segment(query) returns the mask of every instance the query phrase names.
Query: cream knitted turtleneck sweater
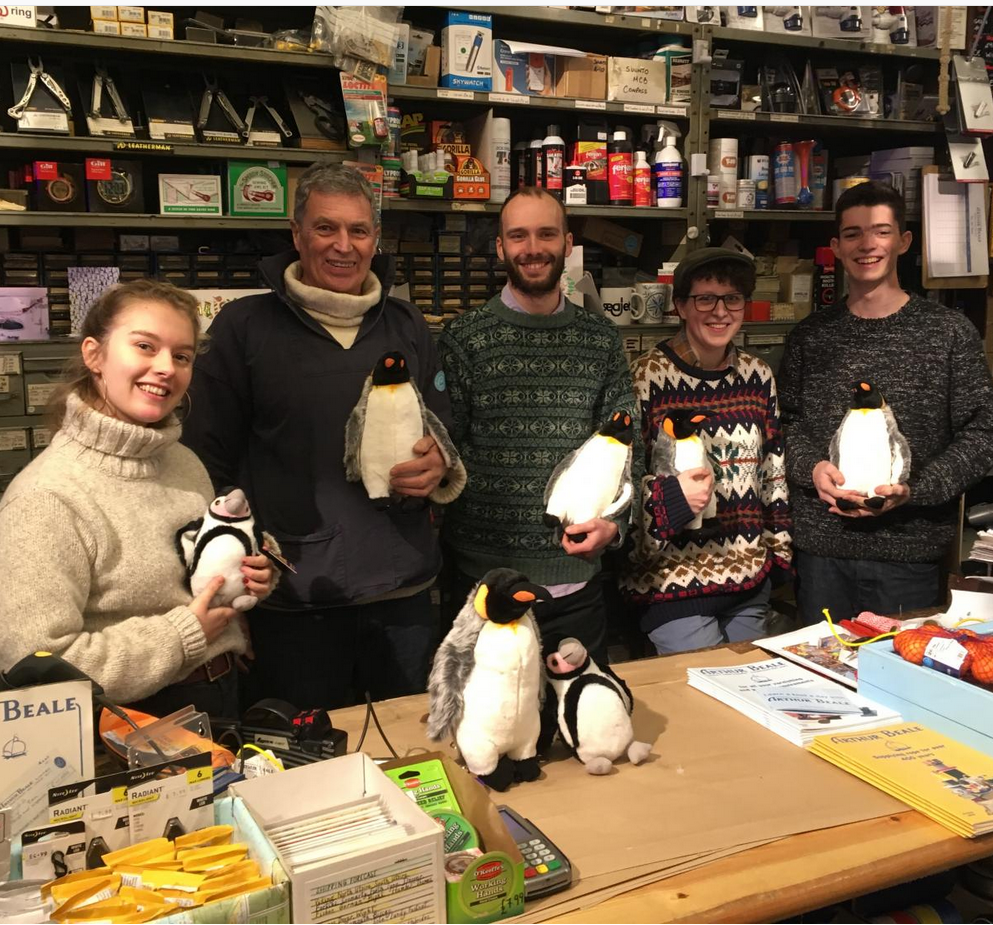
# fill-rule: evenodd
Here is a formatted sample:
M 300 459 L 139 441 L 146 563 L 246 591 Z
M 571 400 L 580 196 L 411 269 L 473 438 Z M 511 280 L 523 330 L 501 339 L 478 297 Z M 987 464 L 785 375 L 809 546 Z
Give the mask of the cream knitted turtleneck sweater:
M 245 640 L 236 622 L 208 646 L 196 614 L 187 608 L 191 596 L 184 586 L 185 568 L 175 547 L 176 530 L 202 515 L 213 494 L 207 472 L 193 453 L 179 444 L 180 426 L 174 417 L 155 428 L 124 423 L 94 410 L 73 394 L 69 399 L 64 422 L 47 449 L 17 476 L 0 501 L 0 560 L 4 565 L 4 580 L 0 586 L 0 667 L 5 669 L 29 653 L 41 649 L 57 653 L 98 681 L 112 700 L 127 703 L 149 696 L 222 652 L 245 652 Z
M 378 277 L 370 271 L 359 295 L 334 292 L 301 283 L 301 264 L 298 260 L 289 265 L 283 273 L 287 294 L 324 327 L 326 331 L 346 349 L 350 348 L 356 338 L 359 326 L 366 312 L 381 301 L 382 288 Z

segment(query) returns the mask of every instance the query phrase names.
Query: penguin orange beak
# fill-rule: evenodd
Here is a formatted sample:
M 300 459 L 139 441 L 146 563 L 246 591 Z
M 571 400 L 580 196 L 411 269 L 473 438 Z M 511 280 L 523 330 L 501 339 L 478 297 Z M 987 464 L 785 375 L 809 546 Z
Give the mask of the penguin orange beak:
M 663 423 L 663 430 L 668 436 L 674 440 L 676 439 L 674 432 L 673 424 L 671 419 L 666 418 Z
M 514 599 L 520 603 L 532 603 L 536 598 L 535 594 L 529 591 L 521 590 L 512 595 Z

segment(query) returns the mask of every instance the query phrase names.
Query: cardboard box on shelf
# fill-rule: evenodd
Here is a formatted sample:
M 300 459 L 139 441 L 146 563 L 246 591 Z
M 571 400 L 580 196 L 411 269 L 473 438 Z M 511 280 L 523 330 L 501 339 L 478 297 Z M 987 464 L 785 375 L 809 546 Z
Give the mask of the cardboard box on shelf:
M 144 23 L 124 22 L 120 22 L 120 34 L 124 36 L 147 37 L 147 28 Z
M 581 227 L 581 235 L 584 239 L 598 243 L 612 250 L 634 257 L 639 256 L 643 241 L 643 235 L 632 231 L 622 226 L 604 219 L 594 217 L 583 220 Z
M 98 6 L 90 5 L 90 16 L 93 21 L 105 21 L 118 22 L 118 6 Z
M 492 43 L 492 15 L 459 11 L 447 11 L 446 24 L 441 33 L 441 69 L 440 86 L 448 88 L 490 91 L 492 87 L 491 79 L 493 58 Z
M 545 46 L 535 45 L 530 43 L 495 40 L 493 44 L 493 69 L 492 90 L 497 92 L 537 96 L 553 96 L 555 88 L 557 58 L 544 51 Z
M 109 34 L 120 35 L 120 23 L 116 21 L 98 20 L 93 20 L 92 27 L 92 31 L 97 34 Z
M 425 88 L 433 88 L 438 87 L 439 83 L 441 64 L 441 46 L 429 45 L 425 52 L 424 73 L 417 75 L 407 72 L 407 85 Z
M 136 6 L 117 6 L 117 19 L 121 22 L 140 23 L 145 24 L 145 8 Z
M 154 26 L 164 27 L 172 30 L 174 27 L 174 18 L 172 13 L 148 10 L 147 15 L 147 25 Z
M 650 104 L 663 104 L 667 102 L 666 93 L 666 63 L 664 59 L 647 59 L 619 57 L 611 56 L 607 62 L 607 84 L 606 99 L 616 101 Z
M 173 28 L 170 26 L 164 26 L 154 25 L 150 23 L 147 27 L 147 37 L 163 40 L 172 40 L 174 37 Z
M 587 54 L 581 57 L 563 57 L 558 59 L 558 70 L 555 85 L 555 96 L 580 99 L 605 100 L 607 89 L 607 56 L 597 54 Z

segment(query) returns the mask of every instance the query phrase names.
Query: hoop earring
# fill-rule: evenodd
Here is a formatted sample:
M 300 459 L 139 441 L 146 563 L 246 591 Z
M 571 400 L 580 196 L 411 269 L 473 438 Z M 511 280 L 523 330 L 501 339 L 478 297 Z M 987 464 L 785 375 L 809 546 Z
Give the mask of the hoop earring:
M 184 394 L 183 399 L 185 406 L 183 409 L 181 414 L 177 414 L 177 416 L 181 422 L 185 421 L 191 413 L 193 405 L 192 398 L 188 389 Z

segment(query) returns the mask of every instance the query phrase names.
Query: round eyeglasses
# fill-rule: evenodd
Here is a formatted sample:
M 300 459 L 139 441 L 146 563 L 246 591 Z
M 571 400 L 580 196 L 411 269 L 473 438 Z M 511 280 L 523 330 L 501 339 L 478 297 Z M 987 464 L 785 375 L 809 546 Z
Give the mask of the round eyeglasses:
M 748 300 L 741 292 L 733 292 L 722 295 L 708 293 L 688 296 L 687 298 L 693 301 L 694 307 L 698 312 L 709 312 L 714 310 L 719 302 L 723 302 L 726 311 L 733 313 L 743 311 Z

